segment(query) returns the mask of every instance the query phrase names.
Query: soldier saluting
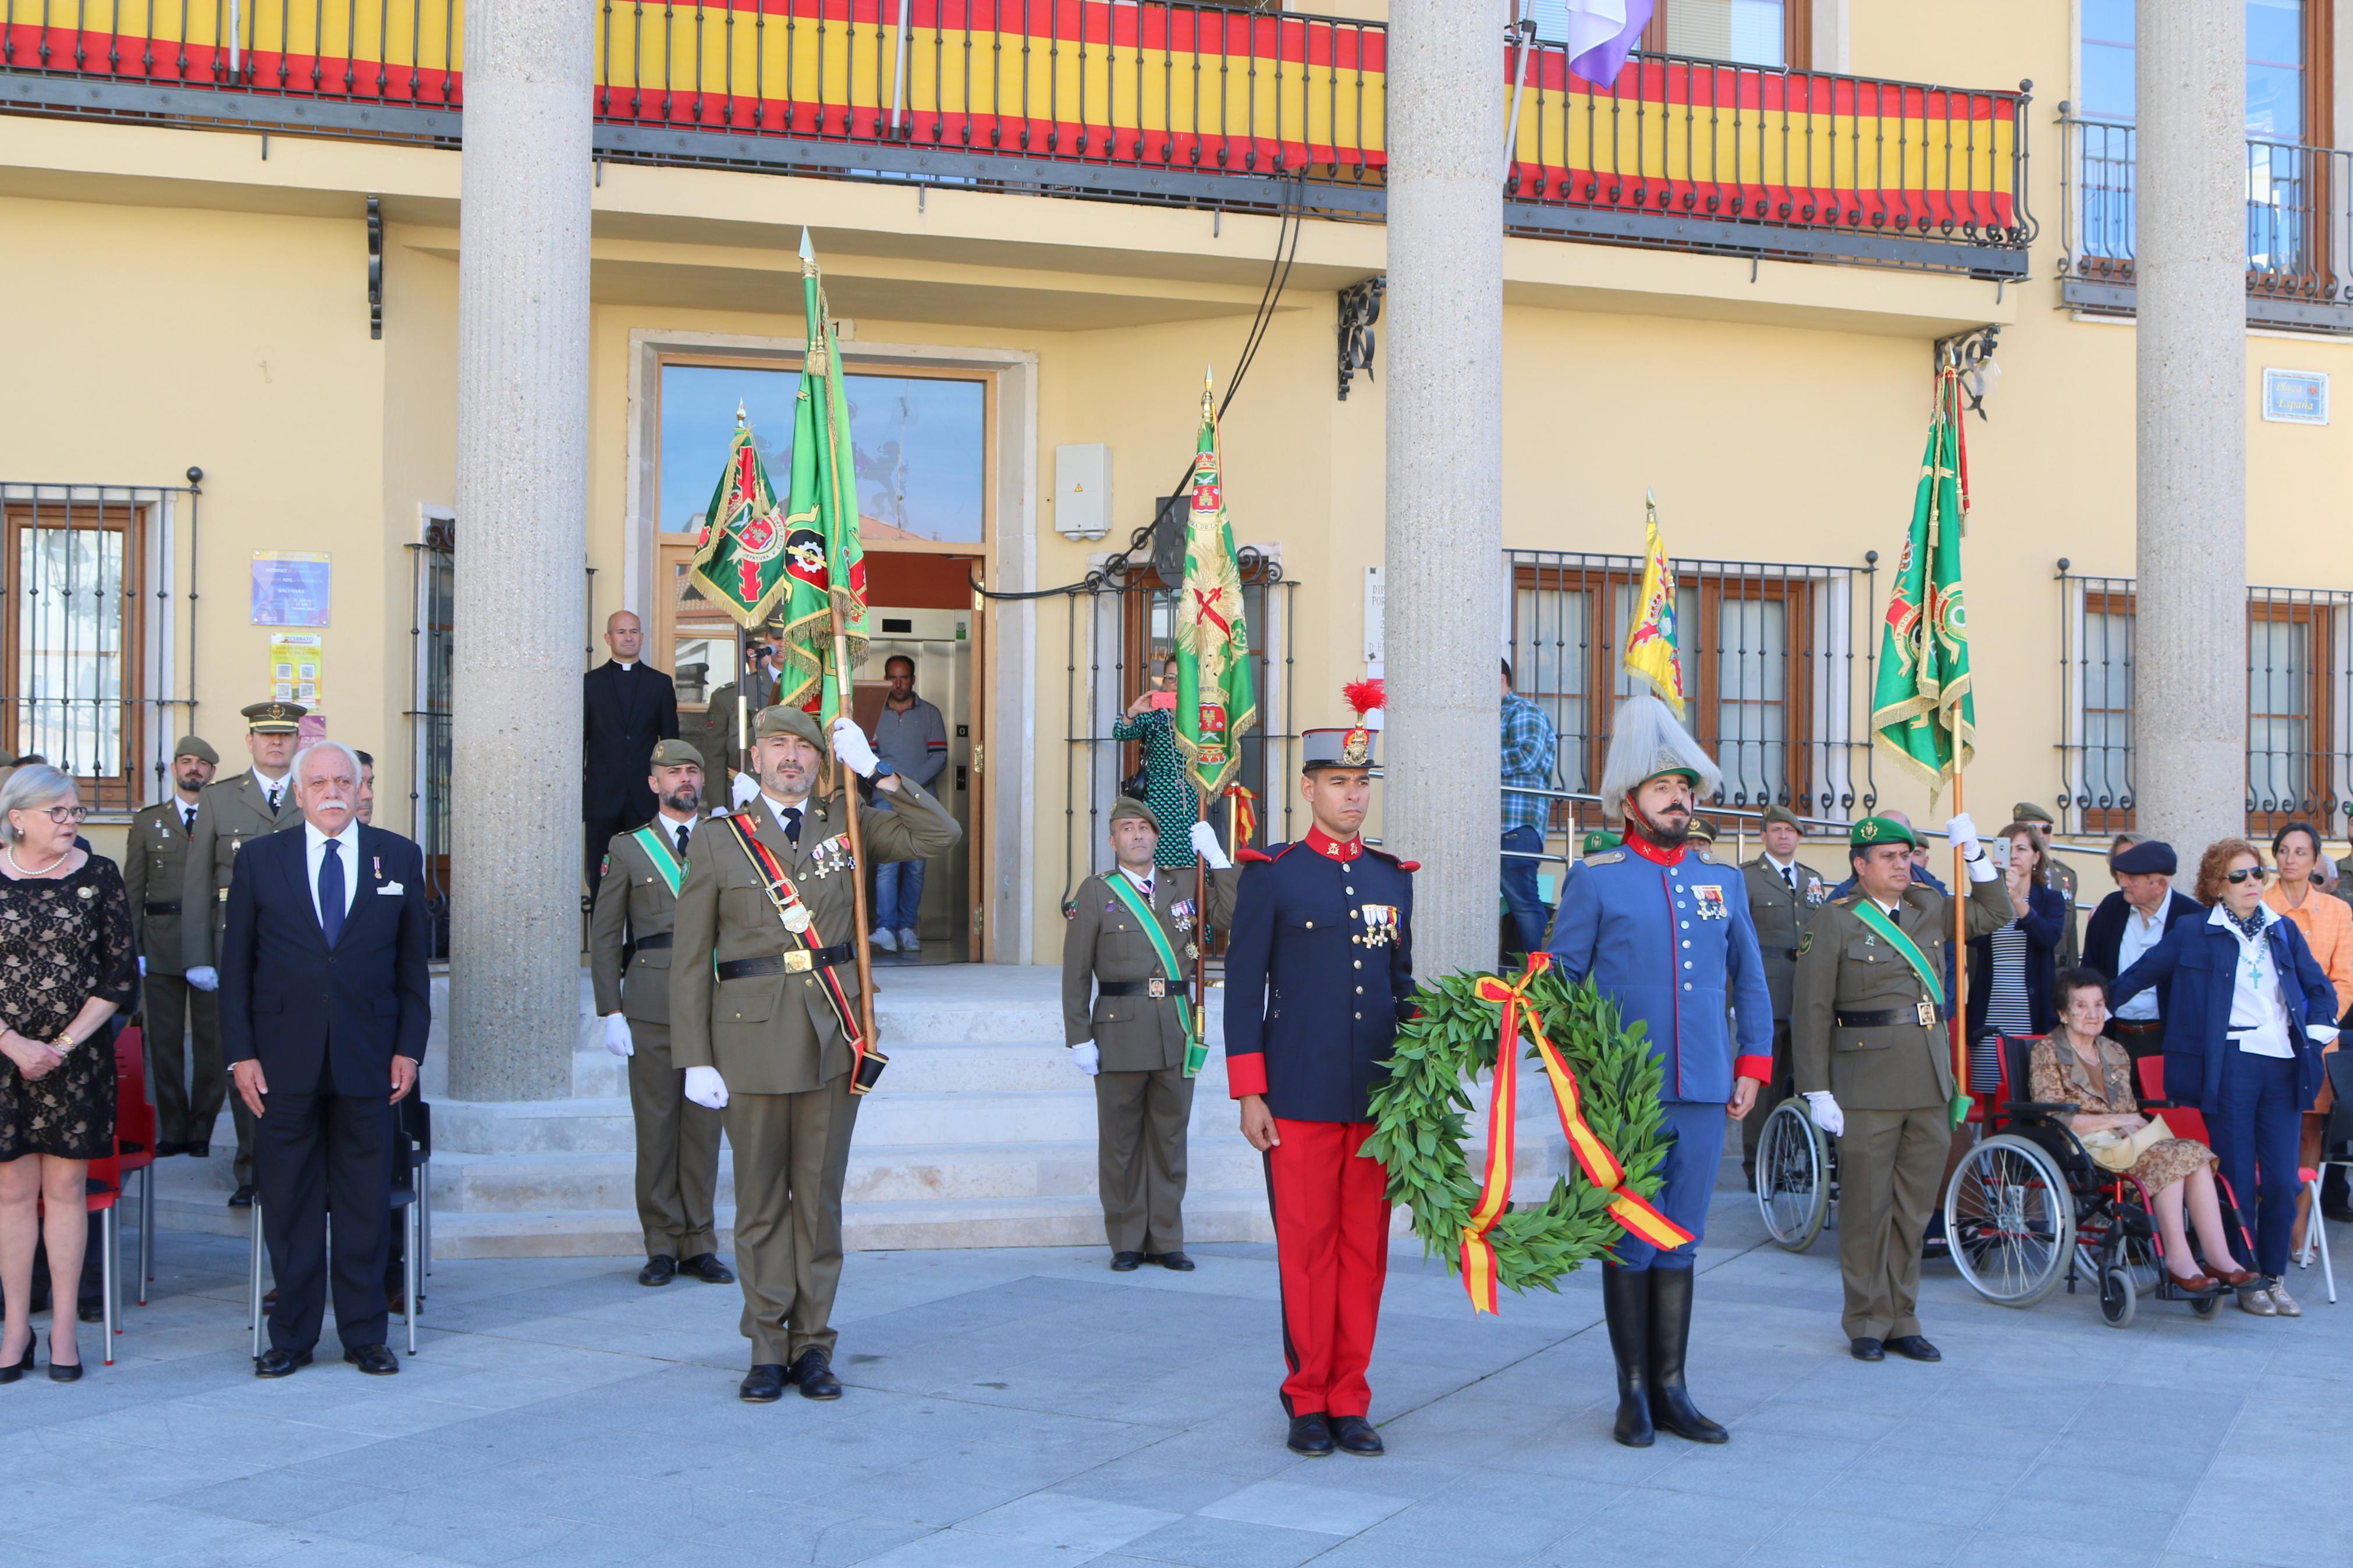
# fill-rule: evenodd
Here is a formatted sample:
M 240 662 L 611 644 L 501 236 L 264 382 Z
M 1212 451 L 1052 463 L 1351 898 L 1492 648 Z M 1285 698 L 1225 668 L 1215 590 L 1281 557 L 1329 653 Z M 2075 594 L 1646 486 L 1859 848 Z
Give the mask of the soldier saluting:
M 1358 833 L 1370 796 L 1375 737 L 1364 727 L 1306 731 L 1300 791 L 1314 819 L 1306 838 L 1244 858 L 1226 963 L 1225 1027 L 1229 1091 L 1240 1103 L 1240 1131 L 1264 1156 L 1278 1252 L 1287 1375 L 1280 1394 L 1290 1421 L 1287 1447 L 1301 1455 L 1382 1454 L 1383 1441 L 1369 1421 L 1368 1368 L 1386 1273 L 1389 1210 L 1385 1167 L 1359 1152 L 1374 1129 L 1367 1102 L 1414 1002 L 1410 942 L 1413 863 L 1366 845 Z
M 1941 1352 L 1920 1334 L 1915 1312 L 1923 1236 L 1949 1157 L 1954 1088 L 1950 1037 L 1937 1020 L 1953 916 L 1947 898 L 1913 882 L 1911 855 L 1918 841 L 1910 827 L 1881 816 L 1853 824 L 1849 847 L 1857 889 L 1820 910 L 1801 936 L 1793 981 L 1790 1026 L 1795 1089 L 1808 1100 L 1817 1124 L 1838 1140 L 1840 1258 L 1845 1301 L 1842 1321 L 1855 1359 L 1876 1363 L 1890 1350 L 1915 1361 L 1939 1361 Z M 1966 920 L 1969 938 L 1998 931 L 2015 916 L 2012 901 L 1968 816 L 1959 814 L 1947 823 L 1947 838 L 1963 851 L 1971 887 Z
M 1193 904 L 1191 876 L 1155 872 L 1158 821 L 1146 803 L 1124 795 L 1111 808 L 1109 831 L 1116 867 L 1084 881 L 1076 893 L 1063 952 L 1063 1003 L 1067 1041 L 1079 1069 L 1093 1078 L 1098 1111 L 1099 1185 L 1113 1271 L 1132 1271 L 1147 1261 L 1178 1272 L 1196 1268 L 1183 1250 L 1181 1206 L 1187 1178 L 1187 1138 L 1198 1062 L 1187 1060 L 1193 1029 L 1185 987 L 1202 937 L 1202 912 Z M 1208 867 L 1208 924 L 1226 926 L 1239 877 L 1207 822 L 1195 822 L 1188 841 Z
M 693 836 L 707 826 L 701 753 L 682 741 L 658 742 L 651 753 L 648 784 L 657 801 L 657 814 L 647 826 L 612 837 L 599 874 L 590 941 L 592 984 L 607 1047 L 626 1060 L 636 1137 L 635 1191 L 649 1261 L 637 1276 L 641 1286 L 664 1286 L 681 1272 L 712 1284 L 735 1283 L 735 1277 L 716 1256 L 714 1204 L 722 1115 L 682 1096 L 682 1074 L 671 1058 L 670 1025 L 673 921 Z
M 852 1082 L 881 1068 L 860 1035 L 854 880 L 862 873 L 850 853 L 846 811 L 856 808 L 866 857 L 880 863 L 940 855 L 960 838 L 961 826 L 931 795 L 877 758 L 852 720 L 837 718 L 831 734 L 833 756 L 894 799 L 889 812 L 820 793 L 824 739 L 814 717 L 796 707 L 773 706 L 760 713 L 749 763 L 758 789 L 740 809 L 692 835 L 672 931 L 671 1056 L 689 1100 L 718 1110 L 733 1153 L 735 1257 L 745 1303 L 741 1330 L 752 1342 L 753 1363 L 738 1392 L 745 1402 L 775 1402 L 790 1382 L 808 1399 L 838 1399 L 842 1386 L 828 1364 L 837 1337 L 828 1321 L 842 1267 L 841 1203 L 856 1109 Z

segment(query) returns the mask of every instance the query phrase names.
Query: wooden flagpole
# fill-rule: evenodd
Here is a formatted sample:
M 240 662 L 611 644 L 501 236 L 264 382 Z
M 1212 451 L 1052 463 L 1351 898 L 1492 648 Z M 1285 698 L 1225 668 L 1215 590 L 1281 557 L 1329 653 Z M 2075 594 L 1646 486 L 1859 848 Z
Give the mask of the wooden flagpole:
M 1953 994 L 1947 998 L 1953 1028 L 1956 1096 L 1968 1094 L 1968 1060 L 1966 911 L 1968 884 L 1963 846 L 1951 844 L 1953 874 L 1951 905 L 1953 926 Z M 1963 779 L 1956 750 L 1952 810 L 1957 816 L 1965 813 Z
M 866 879 L 859 800 L 850 781 L 851 772 L 836 759 L 839 784 L 842 789 L 850 858 L 857 868 L 851 878 L 856 926 L 854 939 L 861 1026 L 867 1052 L 873 1055 L 879 1043 L 876 1034 Z M 851 684 L 849 664 L 846 622 L 839 601 L 828 589 L 836 689 L 840 717 L 849 717 L 851 710 Z M 851 1093 L 863 1094 L 868 1089 L 853 1078 Z
M 1193 1044 L 1205 1047 L 1206 967 L 1209 931 L 1207 920 L 1206 862 L 1197 848 L 1193 854 L 1196 889 L 1194 923 L 1191 1026 Z M 1192 781 L 1197 807 L 1197 821 L 1206 821 L 1206 795 L 1197 779 Z

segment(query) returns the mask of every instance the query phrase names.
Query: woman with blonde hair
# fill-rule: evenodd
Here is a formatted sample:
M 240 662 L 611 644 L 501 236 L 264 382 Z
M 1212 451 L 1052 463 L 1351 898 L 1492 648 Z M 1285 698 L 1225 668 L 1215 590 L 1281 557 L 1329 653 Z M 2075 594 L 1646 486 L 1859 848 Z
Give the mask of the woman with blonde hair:
M 5 1290 L 5 1317 L 0 1317 L 0 1383 L 16 1382 L 35 1363 L 30 1311 L 32 1264 L 37 1240 L 45 1242 L 51 1275 L 50 1378 L 69 1383 L 82 1374 L 72 1310 L 87 1238 L 85 1183 L 88 1163 L 113 1152 L 115 1068 L 106 1020 L 135 999 L 136 966 L 127 896 L 117 867 L 77 844 L 83 816 L 72 778 L 46 763 L 18 766 L 0 786 L 0 1290 Z

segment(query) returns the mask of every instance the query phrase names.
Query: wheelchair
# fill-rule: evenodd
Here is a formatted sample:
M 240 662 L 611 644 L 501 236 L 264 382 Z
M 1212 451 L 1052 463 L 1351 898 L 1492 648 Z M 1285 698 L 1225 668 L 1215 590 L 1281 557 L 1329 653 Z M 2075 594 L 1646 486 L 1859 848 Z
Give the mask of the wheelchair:
M 1978 1294 L 1995 1304 L 2025 1309 L 2085 1279 L 2096 1287 L 2102 1321 L 2118 1329 L 2130 1325 L 2140 1298 L 2184 1301 L 2200 1319 L 2211 1319 L 2229 1290 L 2220 1286 L 2200 1292 L 2183 1289 L 2165 1266 L 2150 1194 L 2131 1174 L 2100 1166 L 2060 1118 L 2076 1109 L 2072 1103 L 2041 1102 L 2012 1096 L 2012 1087 L 2026 1084 L 2032 1040 L 2002 1037 L 2000 1041 L 2000 1081 L 1992 1094 L 1978 1096 L 1977 1119 L 1988 1133 L 1961 1159 L 1947 1184 L 1943 1208 L 1951 1257 L 1961 1276 Z M 2161 1060 L 2149 1058 L 2135 1064 L 2143 1110 L 2164 1110 L 2176 1135 L 2206 1140 L 2201 1116 L 2162 1099 Z M 2232 1192 L 2217 1177 L 2225 1222 L 2239 1238 L 2243 1257 L 2253 1255 Z
M 1788 1251 L 1802 1253 L 1810 1248 L 1826 1227 L 1835 1225 L 1838 1194 L 1836 1142 L 1815 1123 L 1803 1097 L 1791 1096 L 1769 1112 L 1760 1132 L 1755 1163 L 1755 1194 L 1769 1237 Z M 1940 1258 L 1948 1252 L 1938 1215 L 1933 1215 L 1922 1247 L 1924 1259 Z

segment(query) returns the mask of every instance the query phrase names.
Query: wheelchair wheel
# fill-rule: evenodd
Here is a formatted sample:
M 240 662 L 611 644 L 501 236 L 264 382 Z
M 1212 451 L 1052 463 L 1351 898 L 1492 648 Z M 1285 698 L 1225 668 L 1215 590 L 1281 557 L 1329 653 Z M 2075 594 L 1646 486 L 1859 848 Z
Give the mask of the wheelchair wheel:
M 1973 1147 L 1951 1177 L 1944 1207 L 1951 1257 L 1965 1280 L 1982 1296 L 1997 1304 L 2023 1308 L 2043 1301 L 2063 1281 L 2074 1244 L 2074 1199 L 2057 1163 L 2040 1145 L 2007 1132 L 1986 1140 Z
M 2201 1320 L 2211 1320 L 2216 1313 L 2221 1304 L 2223 1298 L 2221 1294 L 2213 1294 L 2191 1300 L 2190 1304 L 2193 1313 Z
M 1821 1233 L 1829 1209 L 1831 1172 L 1829 1142 L 1814 1123 L 1802 1099 L 1783 1100 L 1768 1116 L 1760 1135 L 1755 1163 L 1757 1199 L 1765 1226 L 1775 1243 L 1792 1252 L 1804 1252 Z
M 2136 1280 L 2128 1265 L 2121 1259 L 2100 1269 L 2097 1278 L 2100 1310 L 2103 1321 L 2114 1328 L 2124 1329 L 2132 1322 L 2138 1296 Z

